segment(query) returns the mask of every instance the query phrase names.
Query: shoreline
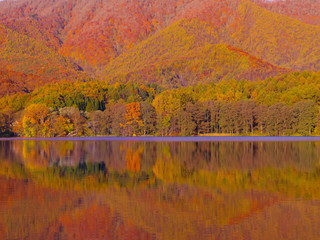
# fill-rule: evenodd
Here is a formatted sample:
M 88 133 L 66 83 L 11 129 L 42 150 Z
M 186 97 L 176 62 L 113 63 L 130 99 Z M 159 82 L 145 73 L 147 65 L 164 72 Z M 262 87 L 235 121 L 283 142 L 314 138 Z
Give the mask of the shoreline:
M 202 136 L 180 137 L 162 137 L 144 136 L 142 137 L 54 137 L 34 138 L 18 137 L 0 138 L 0 141 L 12 141 L 16 140 L 21 141 L 25 140 L 44 141 L 124 141 L 147 142 L 286 142 L 304 142 L 308 141 L 315 142 L 320 142 L 320 136 L 258 136 Z

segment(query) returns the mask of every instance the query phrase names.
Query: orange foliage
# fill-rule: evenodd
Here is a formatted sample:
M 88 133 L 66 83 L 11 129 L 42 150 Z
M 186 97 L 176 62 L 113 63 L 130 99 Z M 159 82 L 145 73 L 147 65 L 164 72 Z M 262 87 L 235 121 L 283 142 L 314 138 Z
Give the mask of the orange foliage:
M 85 208 L 81 208 L 75 211 L 72 215 L 69 213 L 61 216 L 56 224 L 51 227 L 48 239 L 55 239 L 55 233 L 59 232 L 59 228 L 63 225 L 63 230 L 62 235 L 67 239 L 81 240 L 82 239 L 115 239 L 140 239 L 142 240 L 147 239 L 151 239 L 151 235 L 131 223 L 127 220 L 122 218 L 118 213 L 113 211 L 111 208 L 104 204 L 95 203 Z
M 94 77 L 117 81 L 143 81 L 176 84 L 193 84 L 200 81 L 218 81 L 224 78 L 246 79 L 253 80 L 272 76 L 288 71 L 284 69 L 305 70 L 318 70 L 320 66 L 319 58 L 320 50 L 320 34 L 319 1 L 279 0 L 272 1 L 262 0 L 167 0 L 153 1 L 126 0 L 110 1 L 105 0 L 77 1 L 56 0 L 46 4 L 42 0 L 0 1 L 0 64 L 6 66 L 10 65 L 14 71 L 32 75 L 37 83 L 31 86 L 27 82 L 25 87 L 18 88 L 14 83 L 5 83 L 8 90 L 14 84 L 14 90 L 5 91 L 10 94 L 19 91 L 32 91 L 35 87 L 56 80 L 66 79 L 71 80 L 77 79 L 84 80 L 90 79 L 89 75 Z M 208 63 L 208 47 L 218 43 L 229 47 L 219 59 L 214 59 L 217 64 Z M 38 81 L 37 75 L 42 78 L 42 82 Z M 238 55 L 235 59 L 229 55 Z M 248 61 L 252 64 L 242 64 Z M 190 23 L 186 24 L 186 18 Z
M 305 1 L 297 0 L 275 0 L 271 1 L 265 0 L 254 0 L 258 5 L 263 7 L 274 12 L 292 17 L 309 24 L 316 25 L 320 25 L 320 2 L 315 0 L 303 0 Z
M 57 225 L 56 225 L 51 228 L 51 232 L 48 239 L 54 239 L 54 234 L 61 224 L 64 232 L 66 239 L 100 239 L 109 239 L 112 232 L 109 228 L 112 226 L 112 216 L 113 214 L 111 210 L 105 206 L 100 206 L 95 204 L 85 209 L 80 209 L 76 211 L 72 215 L 68 214 L 61 216 Z
M 126 107 L 126 115 L 127 125 L 131 125 L 135 123 L 138 123 L 140 125 L 142 124 L 141 115 L 142 117 L 141 110 L 141 104 L 139 103 L 128 103 Z
M 237 48 L 224 44 L 218 44 L 218 33 L 208 24 L 202 21 L 195 19 L 183 19 L 158 32 L 154 35 L 136 45 L 128 51 L 124 53 L 110 63 L 103 74 L 109 82 L 128 81 L 155 82 L 164 85 L 190 85 L 201 82 L 208 82 L 231 78 L 251 80 L 263 79 L 267 77 L 274 76 L 288 71 L 288 70 L 274 66 L 259 59 Z
M 141 146 L 136 150 L 133 150 L 133 148 L 129 148 L 126 153 L 126 161 L 127 169 L 134 172 L 139 172 L 141 168 L 141 163 L 142 155 L 144 148 L 145 147 Z
M 0 86 L 1 84 L 0 92 L 0 96 L 9 95 L 11 95 L 20 92 L 28 93 L 43 85 L 46 83 L 54 82 L 54 79 L 46 78 L 31 74 L 26 74 L 22 72 L 18 72 L 10 70 L 5 69 L 1 70 L 0 68 Z
M 6 234 L 7 236 L 6 231 L 4 224 L 0 222 L 0 239 L 5 239 L 7 238 Z

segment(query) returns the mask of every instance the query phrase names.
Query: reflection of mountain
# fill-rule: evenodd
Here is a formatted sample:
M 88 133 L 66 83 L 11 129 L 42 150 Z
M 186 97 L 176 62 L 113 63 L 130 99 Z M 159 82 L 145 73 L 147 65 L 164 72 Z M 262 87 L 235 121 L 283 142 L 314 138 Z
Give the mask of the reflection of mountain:
M 117 215 L 113 210 L 104 203 L 99 202 L 99 197 L 94 194 L 89 194 L 52 190 L 41 187 L 25 181 L 0 178 L 0 233 L 1 239 L 28 239 L 32 240 L 53 239 L 110 239 L 127 237 L 132 236 L 141 239 L 151 239 L 149 235 L 131 223 Z
M 313 227 L 319 224 L 320 203 L 314 200 L 320 198 L 320 177 L 318 168 L 319 144 L 312 142 L 170 142 L 73 141 L 0 141 L 0 239 L 79 239 L 83 236 L 94 239 L 118 237 L 120 239 L 162 239 L 166 240 L 203 239 L 232 239 L 236 236 L 245 239 L 288 239 L 299 239 L 303 234 L 310 239 L 320 238 L 320 229 Z M 297 197 L 304 200 L 296 201 Z
M 305 201 L 295 201 L 293 202 L 283 202 L 269 207 L 263 211 L 259 212 L 237 224 L 225 226 L 221 234 L 226 237 L 230 236 L 228 233 L 231 233 L 231 236 L 242 236 L 245 239 L 257 239 L 262 240 L 277 239 L 292 239 L 296 240 L 305 239 L 319 239 L 320 235 L 320 229 L 312 225 L 314 224 L 319 225 L 317 215 L 319 214 L 320 208 L 319 202 Z
M 55 239 L 58 232 L 62 239 L 98 239 L 137 239 L 141 240 L 148 239 L 152 239 L 152 235 L 144 230 L 138 227 L 133 224 L 134 221 L 122 218 L 119 214 L 105 204 L 103 203 L 94 203 L 81 209 L 77 209 L 71 214 L 69 212 L 60 216 L 58 220 L 54 225 L 50 226 L 48 239 Z M 61 226 L 63 229 L 61 232 Z
M 320 235 L 319 225 L 320 203 L 316 201 L 281 201 L 279 197 L 263 192 L 252 191 L 238 192 L 226 192 L 205 190 L 184 185 L 171 184 L 154 188 L 147 188 L 131 190 L 125 189 L 106 189 L 100 192 L 90 191 L 76 191 L 54 190 L 45 188 L 28 181 L 0 178 L 0 233 L 1 239 L 26 239 L 30 240 L 51 239 L 147 239 L 179 240 L 194 239 L 235 239 L 235 237 L 242 239 L 305 239 L 318 239 Z

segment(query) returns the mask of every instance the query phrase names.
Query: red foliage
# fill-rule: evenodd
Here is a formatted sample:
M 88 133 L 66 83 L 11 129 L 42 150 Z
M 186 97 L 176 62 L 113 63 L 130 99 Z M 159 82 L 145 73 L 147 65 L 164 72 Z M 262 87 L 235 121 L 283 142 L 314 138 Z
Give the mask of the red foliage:
M 54 51 L 55 59 L 49 63 L 53 70 L 49 73 L 45 73 L 45 67 L 39 65 L 25 66 L 35 75 L 50 77 L 59 75 L 60 79 L 80 78 L 77 74 L 79 69 L 72 69 L 71 63 L 65 68 L 58 64 L 60 60 L 59 56 L 63 55 L 67 60 L 71 60 L 92 76 L 104 77 L 103 73 L 110 61 L 125 53 L 134 46 L 177 21 L 185 18 L 190 19 L 196 18 L 209 24 L 217 32 L 218 42 L 235 46 L 264 61 L 287 68 L 298 70 L 318 70 L 320 65 L 317 57 L 319 41 L 317 37 L 318 29 L 310 28 L 315 26 L 297 24 L 292 18 L 314 25 L 320 25 L 320 2 L 313 0 L 276 0 L 272 1 L 262 0 L 250 0 L 256 3 L 250 5 L 248 0 L 203 0 L 107 0 L 21 0 L 17 1 L 0 1 L 0 24 L 6 27 L 0 29 L 0 50 L 5 47 L 5 28 L 9 29 L 29 38 L 35 39 L 42 50 L 44 45 Z M 239 77 L 251 79 L 259 77 L 264 78 L 256 68 L 251 71 L 245 73 Z M 263 66 L 269 68 L 272 76 L 276 73 L 271 65 L 258 60 L 257 66 Z M 291 17 L 285 19 L 281 18 L 277 19 L 278 15 L 266 13 L 262 8 Z M 16 58 L 10 55 L 7 62 L 2 62 L 3 65 L 12 64 Z M 286 24 L 284 29 L 279 26 L 279 22 Z M 29 57 L 25 62 L 32 62 Z M 269 23 L 265 26 L 263 25 L 265 21 Z M 15 61 L 23 61 L 19 59 Z
M 19 92 L 25 92 L 27 93 L 32 91 L 38 87 L 42 86 L 46 83 L 49 83 L 54 81 L 54 79 L 51 79 L 37 76 L 37 75 L 23 73 L 9 70 L 5 69 L 1 70 L 0 68 L 0 96 L 9 95 Z
M 51 227 L 49 231 L 49 235 L 47 239 L 55 239 L 55 235 L 63 226 L 63 233 L 66 239 L 125 239 L 152 239 L 152 236 L 141 229 L 122 218 L 121 216 L 105 205 L 93 204 L 93 205 L 75 212 L 72 216 L 69 212 L 68 214 L 62 215 L 57 223 Z
M 316 25 L 320 26 L 320 1 L 314 0 L 275 0 L 271 1 L 263 0 L 254 0 L 258 5 L 274 12 L 292 17 L 299 20 L 309 24 Z

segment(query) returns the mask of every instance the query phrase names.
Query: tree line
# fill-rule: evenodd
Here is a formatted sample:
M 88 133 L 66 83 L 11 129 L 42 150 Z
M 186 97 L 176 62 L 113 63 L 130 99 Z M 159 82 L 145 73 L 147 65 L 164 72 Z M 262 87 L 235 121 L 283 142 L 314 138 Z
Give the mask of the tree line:
M 71 83 L 65 82 L 49 84 L 31 93 L 22 94 L 20 93 L 0 98 L 0 136 L 56 137 L 69 136 L 135 136 L 146 135 L 169 136 L 183 136 L 219 134 L 242 135 L 272 135 L 276 136 L 299 135 L 315 135 L 319 133 L 320 73 L 303 72 L 301 73 L 292 73 L 279 77 L 269 78 L 263 81 L 251 82 L 243 80 L 239 81 L 232 80 L 170 89 L 156 84 L 136 84 L 132 83 L 111 85 L 105 82 L 81 82 Z
M 0 113 L 0 134 L 4 136 L 49 137 L 78 136 L 137 136 L 146 135 L 169 136 L 185 136 L 219 134 L 242 135 L 259 135 L 276 136 L 299 135 L 305 136 L 319 134 L 320 125 L 319 118 L 319 108 L 312 100 L 300 101 L 290 107 L 280 102 L 270 106 L 260 105 L 251 100 L 242 100 L 237 102 L 206 101 L 193 103 L 189 102 L 183 107 L 171 112 L 161 109 L 154 103 L 142 102 L 126 103 L 117 103 L 108 105 L 104 111 L 98 110 L 90 112 L 85 112 L 73 107 L 67 107 L 53 110 L 42 104 L 32 104 L 25 109 L 21 120 L 10 119 L 8 114 Z

